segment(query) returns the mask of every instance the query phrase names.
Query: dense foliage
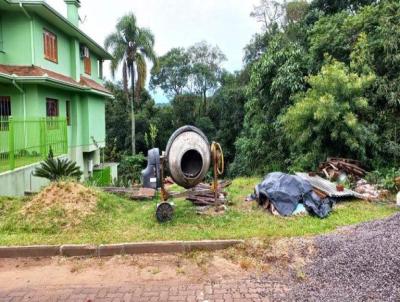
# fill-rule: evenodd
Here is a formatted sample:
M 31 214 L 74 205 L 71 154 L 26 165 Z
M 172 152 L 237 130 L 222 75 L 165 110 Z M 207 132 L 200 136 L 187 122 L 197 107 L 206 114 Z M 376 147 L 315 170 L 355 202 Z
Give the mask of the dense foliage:
M 343 156 L 363 160 L 371 169 L 399 165 L 400 145 L 397 127 L 399 119 L 399 47 L 400 5 L 398 1 L 388 0 L 377 3 L 373 1 L 317 1 L 312 2 L 307 13 L 297 22 L 281 22 L 278 26 L 271 23 L 263 36 L 257 36 L 246 49 L 247 60 L 251 66 L 250 79 L 243 132 L 236 142 L 237 149 L 232 172 L 239 174 L 265 173 L 272 170 L 291 170 L 313 168 L 327 156 Z
M 154 145 L 163 149 L 170 135 L 177 128 L 186 124 L 196 125 L 202 129 L 210 139 L 221 142 L 226 154 L 230 175 L 260 175 L 274 170 L 289 171 L 314 168 L 328 156 L 338 156 L 359 159 L 372 170 L 398 167 L 400 158 L 400 137 L 399 133 L 400 101 L 400 2 L 395 0 L 362 0 L 296 1 L 284 2 L 269 0 L 261 0 L 252 14 L 263 26 L 263 32 L 256 34 L 245 48 L 243 69 L 233 74 L 224 71 L 221 64 L 226 58 L 218 48 L 202 42 L 188 48 L 174 48 L 159 59 L 160 64 L 152 70 L 150 89 L 162 89 L 172 102 L 162 106 L 156 105 L 147 92 L 143 92 L 138 110 L 137 127 L 137 150 L 146 154 L 148 148 Z M 116 95 L 116 100 L 109 103 L 107 109 L 108 156 L 117 158 L 127 154 L 130 142 L 126 122 L 121 116 L 130 117 L 123 96 L 122 84 L 110 84 Z

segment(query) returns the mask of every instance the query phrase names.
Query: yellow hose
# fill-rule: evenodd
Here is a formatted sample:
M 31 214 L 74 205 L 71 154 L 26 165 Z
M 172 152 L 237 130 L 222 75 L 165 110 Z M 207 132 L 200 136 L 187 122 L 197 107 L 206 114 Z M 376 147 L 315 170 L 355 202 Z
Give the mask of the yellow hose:
M 216 142 L 213 142 L 211 146 L 211 151 L 213 155 L 213 157 L 214 155 L 217 161 L 218 159 L 217 166 L 217 171 L 218 175 L 222 175 L 224 172 L 224 156 L 222 148 L 220 144 Z M 219 158 L 218 156 L 218 152 L 220 156 Z

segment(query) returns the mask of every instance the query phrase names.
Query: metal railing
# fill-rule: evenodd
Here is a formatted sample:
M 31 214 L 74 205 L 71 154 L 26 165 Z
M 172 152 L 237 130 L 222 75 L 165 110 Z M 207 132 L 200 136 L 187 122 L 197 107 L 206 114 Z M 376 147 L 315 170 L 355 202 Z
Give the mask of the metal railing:
M 28 118 L 26 119 L 14 117 L 4 117 L 0 116 L 0 173 L 41 161 L 48 156 L 50 148 L 55 156 L 67 154 L 68 150 L 67 131 L 67 122 L 65 118 L 56 117 L 48 118 Z

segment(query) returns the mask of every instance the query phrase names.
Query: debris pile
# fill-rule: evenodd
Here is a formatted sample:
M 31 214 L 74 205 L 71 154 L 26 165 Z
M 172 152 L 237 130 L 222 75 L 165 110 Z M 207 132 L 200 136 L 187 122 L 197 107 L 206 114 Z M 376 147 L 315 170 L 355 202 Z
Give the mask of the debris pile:
M 103 187 L 105 188 L 101 188 L 106 192 L 110 193 L 133 200 L 150 200 L 154 198 L 156 194 L 156 190 L 149 188 L 145 188 L 133 187 L 129 188 L 119 187 Z
M 362 168 L 361 162 L 356 160 L 341 158 L 328 158 L 326 162 L 321 163 L 319 166 L 319 172 L 324 174 L 327 179 L 333 180 L 337 180 L 343 173 L 356 179 L 362 178 L 366 175 L 367 171 Z
M 66 227 L 78 225 L 85 217 L 93 213 L 96 207 L 98 198 L 97 192 L 90 188 L 88 188 L 77 182 L 63 181 L 52 183 L 44 189 L 25 205 L 22 210 L 22 214 L 29 219 L 36 219 L 47 215 L 45 214 L 54 211 L 59 214 L 60 217 L 54 219 L 62 218 L 63 221 L 67 221 Z
M 222 181 L 218 183 L 217 196 L 217 200 L 215 203 L 215 197 L 214 193 L 212 189 L 212 185 L 204 183 L 201 183 L 192 189 L 188 191 L 187 200 L 191 201 L 194 205 L 199 206 L 215 206 L 222 205 L 226 204 L 227 200 L 227 193 L 222 190 L 231 185 L 231 181 Z
M 357 182 L 356 186 L 355 191 L 363 196 L 361 198 L 371 201 L 386 199 L 390 196 L 390 192 L 387 190 L 381 190 L 375 185 L 369 184 L 366 180 L 362 179 L 361 179 Z
M 324 198 L 320 198 L 313 190 L 313 187 L 308 180 L 303 178 L 299 175 L 291 175 L 278 172 L 274 172 L 267 175 L 262 182 L 255 187 L 254 197 L 257 201 L 259 205 L 269 210 L 275 215 L 288 216 L 305 213 L 305 210 L 311 214 L 321 218 L 327 217 L 330 213 L 334 204 L 334 200 L 328 197 Z

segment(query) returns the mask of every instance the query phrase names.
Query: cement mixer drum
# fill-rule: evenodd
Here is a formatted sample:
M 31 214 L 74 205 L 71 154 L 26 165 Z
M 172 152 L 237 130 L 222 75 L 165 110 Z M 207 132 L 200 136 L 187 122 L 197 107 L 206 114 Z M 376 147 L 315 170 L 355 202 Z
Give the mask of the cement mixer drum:
M 203 181 L 210 167 L 211 157 L 210 145 L 208 139 L 200 129 L 192 126 L 184 126 L 175 131 L 173 135 L 169 139 L 165 153 L 167 162 L 167 166 L 173 180 L 179 185 L 187 189 L 192 188 Z

